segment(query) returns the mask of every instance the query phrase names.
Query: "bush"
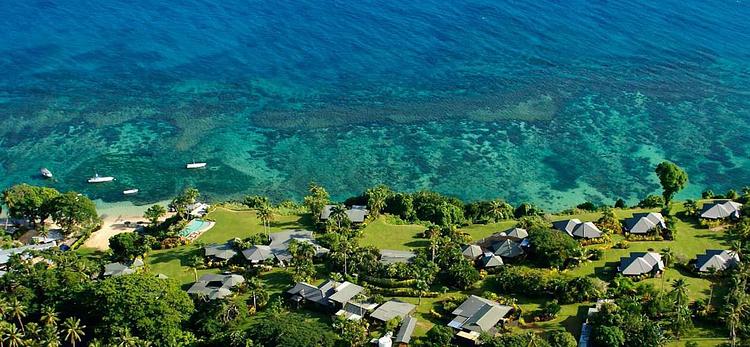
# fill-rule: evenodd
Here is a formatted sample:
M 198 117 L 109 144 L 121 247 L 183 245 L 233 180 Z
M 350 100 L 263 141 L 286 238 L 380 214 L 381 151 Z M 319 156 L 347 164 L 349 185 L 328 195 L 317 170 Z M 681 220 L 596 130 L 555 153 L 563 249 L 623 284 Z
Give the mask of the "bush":
M 531 229 L 529 232 L 529 241 L 532 246 L 533 255 L 540 265 L 546 267 L 554 267 L 560 269 L 564 267 L 567 260 L 579 252 L 580 247 L 579 243 L 568 235 L 559 231 L 547 229 Z
M 588 252 L 590 256 L 590 259 L 595 261 L 598 260 L 602 259 L 602 258 L 604 254 L 604 250 L 599 248 L 595 248 L 593 249 L 589 249 Z
M 595 211 L 598 209 L 596 205 L 593 203 L 589 201 L 585 202 L 576 206 L 576 208 L 586 211 Z
M 613 248 L 620 249 L 625 249 L 629 248 L 629 242 L 625 240 L 622 240 L 613 245 Z
M 578 278 L 556 272 L 552 272 L 540 269 L 517 266 L 507 266 L 501 268 L 495 280 L 499 291 L 503 293 L 513 293 L 522 294 L 528 297 L 549 299 L 550 297 L 555 299 L 564 304 L 584 301 L 596 298 L 601 294 L 601 286 L 592 279 L 588 277 L 584 277 Z
M 646 198 L 639 202 L 638 207 L 645 208 L 658 208 L 663 207 L 665 203 L 663 197 L 658 195 L 648 195 Z

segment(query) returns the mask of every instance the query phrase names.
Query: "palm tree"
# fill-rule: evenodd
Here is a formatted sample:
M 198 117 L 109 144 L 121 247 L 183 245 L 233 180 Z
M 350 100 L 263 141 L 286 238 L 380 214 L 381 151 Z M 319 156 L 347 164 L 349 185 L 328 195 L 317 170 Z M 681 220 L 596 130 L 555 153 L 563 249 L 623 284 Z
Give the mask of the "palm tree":
M 70 342 L 73 347 L 75 347 L 76 342 L 80 342 L 82 338 L 85 334 L 83 330 L 85 326 L 80 324 L 80 319 L 73 317 L 67 317 L 63 323 L 63 326 L 65 334 L 65 339 Z
M 370 211 L 371 216 L 375 218 L 379 216 L 380 212 L 385 208 L 386 202 L 390 194 L 389 190 L 385 185 L 381 185 L 369 189 L 364 193 L 367 198 L 367 204 Z
M 340 231 L 342 221 L 346 220 L 349 218 L 346 211 L 347 211 L 344 205 L 340 204 L 336 205 L 331 208 L 331 214 L 330 212 L 329 218 L 337 223 L 337 227 Z
M 675 300 L 675 319 L 674 323 L 675 327 L 674 331 L 678 340 L 680 337 L 680 332 L 684 330 L 690 323 L 690 312 L 687 308 L 687 302 L 688 298 L 687 293 L 687 282 L 681 278 L 674 281 L 672 285 L 672 294 Z
M 497 222 L 501 220 L 508 219 L 512 211 L 512 207 L 504 201 L 500 200 L 494 200 L 490 202 L 488 212 L 490 218 Z
M 10 306 L 11 313 L 16 317 L 16 318 L 21 328 L 22 332 L 24 332 L 25 334 L 24 326 L 21 318 L 26 316 L 26 308 L 19 300 L 15 298 L 11 301 Z
M 257 214 L 259 218 L 262 222 L 264 228 L 264 232 L 268 234 L 270 227 L 270 222 L 273 221 L 274 217 L 272 208 L 267 204 L 263 204 L 257 211 Z
M 9 315 L 10 311 L 10 307 L 9 304 L 5 298 L 1 297 L 0 298 L 0 321 L 2 321 L 5 317 Z
M 418 280 L 417 280 L 415 284 L 415 288 L 418 292 L 419 294 L 418 305 L 421 305 L 421 300 L 425 292 L 429 290 L 429 286 L 428 285 L 424 280 L 420 279 Z
M 16 326 L 10 323 L 6 328 L 4 332 L 2 337 L 2 341 L 7 344 L 8 347 L 19 347 L 25 345 L 24 334 L 23 332 L 18 330 Z
M 674 258 L 674 254 L 670 247 L 668 247 L 661 250 L 661 256 L 665 266 L 670 266 L 672 261 Z
M 440 227 L 432 223 L 425 232 L 425 236 L 429 239 L 430 243 L 431 255 L 431 259 L 434 263 L 436 251 L 441 233 Z
M 259 278 L 253 276 L 248 282 L 248 286 L 250 294 L 253 299 L 253 306 L 257 312 L 258 307 L 257 306 L 257 297 L 261 295 L 261 297 L 265 295 L 266 291 L 264 284 Z
M 59 319 L 56 312 L 53 307 L 49 306 L 46 306 L 42 308 L 42 310 L 40 320 L 45 326 L 55 326 L 57 323 Z
M 31 340 L 35 340 L 35 341 L 40 339 L 41 328 L 39 327 L 38 323 L 34 322 L 30 322 L 28 323 L 27 323 L 25 328 L 26 330 L 26 334 Z
M 119 347 L 137 347 L 139 340 L 137 337 L 133 337 L 130 333 L 129 329 L 126 328 L 121 330 L 120 334 L 115 339 L 116 345 Z

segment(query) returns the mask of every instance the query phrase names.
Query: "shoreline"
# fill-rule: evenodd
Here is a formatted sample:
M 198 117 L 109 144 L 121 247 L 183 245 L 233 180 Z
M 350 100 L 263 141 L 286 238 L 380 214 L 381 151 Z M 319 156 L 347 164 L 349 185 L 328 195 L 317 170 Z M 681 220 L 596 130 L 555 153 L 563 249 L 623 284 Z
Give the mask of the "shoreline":
M 110 203 L 105 202 L 100 199 L 94 201 L 96 205 L 97 211 L 102 219 L 102 224 L 101 228 L 93 233 L 84 243 L 82 247 L 95 249 L 105 251 L 109 248 L 109 238 L 121 233 L 134 231 L 134 228 L 126 226 L 123 222 L 128 221 L 132 223 L 136 223 L 140 221 L 146 221 L 142 214 L 153 204 L 145 205 L 136 205 L 129 201 Z M 169 201 L 162 201 L 155 203 L 166 207 Z

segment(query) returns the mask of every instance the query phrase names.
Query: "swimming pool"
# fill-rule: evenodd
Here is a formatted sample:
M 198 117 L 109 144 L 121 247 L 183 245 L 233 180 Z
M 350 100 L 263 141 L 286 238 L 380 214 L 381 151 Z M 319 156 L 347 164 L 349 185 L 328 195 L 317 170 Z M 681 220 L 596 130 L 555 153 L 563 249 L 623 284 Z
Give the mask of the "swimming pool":
M 180 231 L 180 236 L 185 237 L 189 237 L 189 236 L 202 230 L 204 226 L 205 226 L 209 223 L 205 221 L 200 219 L 195 219 L 190 221 L 182 231 Z

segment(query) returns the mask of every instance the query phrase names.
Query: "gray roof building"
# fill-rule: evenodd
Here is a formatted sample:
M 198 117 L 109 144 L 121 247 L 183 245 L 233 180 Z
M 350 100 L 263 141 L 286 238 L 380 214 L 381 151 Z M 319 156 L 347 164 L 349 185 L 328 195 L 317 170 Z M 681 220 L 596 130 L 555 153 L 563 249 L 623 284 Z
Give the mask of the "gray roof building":
M 479 245 L 470 244 L 470 245 L 465 246 L 463 250 L 462 249 L 462 254 L 467 258 L 473 260 L 475 260 L 484 254 L 483 250 L 482 249 Z
M 370 316 L 371 317 L 382 322 L 387 322 L 394 318 L 398 317 L 401 319 L 403 319 L 413 311 L 416 307 L 415 305 L 398 301 L 389 300 L 378 307 L 375 310 Z
M 628 257 L 622 257 L 618 270 L 624 275 L 634 276 L 652 273 L 652 274 L 662 272 L 665 268 L 665 267 L 660 254 L 653 252 L 634 252 Z
M 369 211 L 366 206 L 353 205 L 348 209 L 346 210 L 346 214 L 349 220 L 353 223 L 363 223 L 369 213 Z M 337 205 L 326 205 L 321 212 L 320 217 L 320 221 L 324 221 L 329 220 L 332 209 Z
M 729 200 L 716 200 L 711 203 L 707 203 L 703 205 L 702 210 L 700 216 L 701 218 L 710 219 L 739 218 L 741 212 L 742 204 Z
M 115 277 L 134 273 L 135 271 L 129 267 L 119 262 L 114 262 L 116 263 L 111 263 L 104 265 L 104 269 L 103 276 L 107 277 L 108 276 L 113 276 Z
M 380 258 L 380 263 L 385 264 L 404 263 L 408 263 L 412 261 L 416 257 L 415 253 L 410 251 L 388 250 L 380 250 L 381 257 Z
M 204 247 L 206 257 L 211 257 L 219 260 L 224 261 L 228 260 L 235 256 L 237 253 L 233 248 L 231 244 L 227 243 L 225 244 L 220 244 L 208 245 Z
M 657 228 L 666 229 L 666 223 L 661 213 L 655 212 L 648 213 L 635 213 L 632 218 L 625 219 L 625 229 L 629 232 L 635 234 L 645 234 Z
M 466 330 L 476 332 L 490 332 L 501 320 L 505 319 L 512 310 L 512 307 L 503 305 L 496 302 L 473 295 L 472 295 L 451 313 L 456 317 L 447 326 L 461 330 Z
M 243 256 L 252 263 L 257 263 L 265 261 L 274 258 L 274 255 L 272 251 L 270 246 L 264 245 L 255 245 L 243 251 L 242 252 Z
M 327 281 L 318 287 L 302 282 L 298 282 L 295 286 L 286 292 L 290 296 L 293 301 L 299 302 L 306 301 L 316 303 L 320 305 L 329 306 L 328 297 L 335 292 L 334 291 L 335 282 L 331 281 Z
M 223 274 L 207 274 L 200 277 L 198 281 L 191 286 L 188 290 L 188 294 L 203 295 L 212 300 L 215 299 L 221 299 L 231 295 L 231 288 L 232 288 L 246 281 L 241 275 L 233 274 L 221 275 Z
M 480 257 L 479 263 L 482 268 L 491 268 L 499 266 L 504 265 L 504 263 L 501 257 L 501 256 L 488 252 L 481 259 Z
M 516 227 L 509 230 L 504 233 L 510 238 L 519 241 L 528 237 L 528 233 L 526 229 Z
M 316 256 L 327 254 L 329 250 L 317 244 L 314 240 L 312 231 L 302 230 L 289 230 L 270 234 L 271 242 L 269 246 L 276 259 L 281 263 L 287 263 L 292 257 L 288 250 L 290 242 L 294 239 L 298 242 L 310 242 L 315 246 L 316 252 Z
M 507 240 L 495 243 L 492 247 L 494 251 L 494 254 L 500 256 L 508 258 L 513 258 L 524 254 L 524 251 L 521 246 L 519 242 L 517 242 L 510 240 Z
M 363 287 L 347 281 L 346 281 L 334 287 L 334 291 L 328 298 L 329 302 L 336 303 L 340 304 L 343 308 L 343 305 L 352 300 L 352 298 L 359 294 L 363 291 Z
M 412 335 L 416 326 L 417 319 L 411 316 L 406 316 L 403 320 L 395 338 L 395 343 L 405 344 L 409 344 Z
M 577 219 L 572 219 L 564 221 L 553 222 L 553 227 L 558 230 L 566 232 L 568 235 L 581 238 L 594 238 L 601 237 L 602 232 L 599 229 L 594 223 L 590 222 L 582 222 Z
M 698 255 L 694 266 L 697 271 L 704 272 L 709 272 L 711 268 L 717 271 L 722 271 L 737 266 L 740 262 L 739 255 L 735 252 L 728 250 L 707 250 L 705 254 Z
M 56 246 L 56 242 L 52 241 L 54 242 L 42 243 L 44 244 L 27 245 L 19 247 L 7 249 L 0 249 L 0 266 L 8 263 L 12 255 L 17 254 L 22 254 L 26 252 L 47 250 Z

